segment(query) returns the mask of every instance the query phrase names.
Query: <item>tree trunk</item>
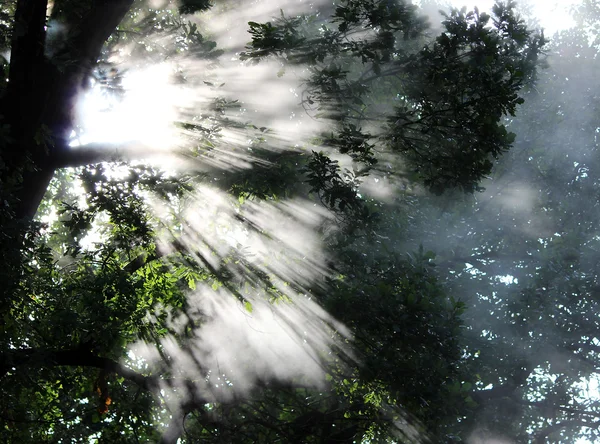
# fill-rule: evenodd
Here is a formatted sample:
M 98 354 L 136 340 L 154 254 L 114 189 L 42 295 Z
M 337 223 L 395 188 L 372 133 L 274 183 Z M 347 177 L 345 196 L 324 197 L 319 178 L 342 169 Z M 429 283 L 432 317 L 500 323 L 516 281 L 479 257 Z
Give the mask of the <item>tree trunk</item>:
M 35 214 L 56 168 L 61 167 L 60 163 L 69 147 L 69 138 L 74 126 L 74 110 L 76 101 L 100 55 L 102 47 L 132 6 L 134 0 L 94 0 L 76 23 L 65 22 L 60 11 L 52 14 L 69 30 L 66 38 L 53 51 L 50 57 L 46 52 L 46 22 L 47 0 L 19 0 L 17 4 L 14 35 L 12 43 L 8 89 L 1 103 L 4 118 L 10 127 L 10 142 L 2 147 L 1 157 L 4 164 L 3 179 L 11 179 L 15 186 L 14 212 L 17 218 L 31 220 Z

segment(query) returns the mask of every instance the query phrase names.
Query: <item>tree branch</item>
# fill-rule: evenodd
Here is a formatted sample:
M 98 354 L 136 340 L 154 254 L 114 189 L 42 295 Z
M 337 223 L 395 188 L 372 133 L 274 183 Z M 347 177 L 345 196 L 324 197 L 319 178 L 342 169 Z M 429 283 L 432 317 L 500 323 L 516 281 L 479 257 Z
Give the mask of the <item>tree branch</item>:
M 161 389 L 167 386 L 185 389 L 179 392 L 184 395 L 180 404 L 172 410 L 172 418 L 161 439 L 161 444 L 175 444 L 182 433 L 185 417 L 192 411 L 204 412 L 206 404 L 219 403 L 223 405 L 233 405 L 244 401 L 248 398 L 229 393 L 219 397 L 218 391 L 212 391 L 209 384 L 206 388 L 210 391 L 204 396 L 197 388 L 197 382 L 190 379 L 164 378 L 152 375 L 143 375 L 111 359 L 98 356 L 83 345 L 77 348 L 68 350 L 16 349 L 0 355 L 0 380 L 19 367 L 32 366 L 52 367 L 56 366 L 89 367 L 100 369 L 107 373 L 114 373 L 132 382 L 141 388 L 148 391 L 157 397 L 161 396 Z M 304 386 L 288 381 L 273 379 L 268 381 L 260 379 L 255 382 L 257 390 L 262 393 L 266 390 L 287 391 L 293 391 Z
M 129 141 L 121 143 L 92 143 L 76 147 L 67 148 L 58 152 L 54 158 L 54 168 L 77 167 L 103 162 L 117 162 L 128 161 L 138 159 L 145 159 L 166 153 L 162 150 L 134 141 Z
M 14 368 L 25 365 L 68 366 L 85 367 L 92 367 L 104 370 L 111 373 L 115 373 L 143 388 L 154 393 L 159 391 L 161 379 L 155 376 L 146 376 L 136 372 L 121 364 L 111 359 L 98 356 L 91 352 L 78 347 L 77 349 L 55 351 L 51 350 L 27 349 L 20 349 L 11 351 L 3 355 L 1 360 L 3 364 L 0 368 L 0 378 L 2 378 Z
M 46 24 L 47 0 L 18 0 L 13 33 L 8 89 L 0 110 L 9 125 L 13 142 L 0 154 L 4 163 L 15 169 L 26 167 L 20 189 L 16 190 L 18 203 L 15 209 L 18 218 L 32 219 L 53 175 L 54 168 L 65 163 L 69 149 L 67 142 L 73 123 L 75 102 L 83 84 L 100 55 L 103 45 L 130 9 L 135 0 L 98 0 L 91 2 L 91 6 L 84 16 L 65 23 L 70 34 L 50 60 L 46 54 Z
M 517 400 L 520 404 L 534 407 L 542 409 L 551 409 L 556 411 L 560 411 L 574 415 L 587 416 L 596 418 L 600 418 L 600 412 L 594 412 L 567 407 L 559 405 L 554 405 L 546 400 L 542 401 L 531 401 Z
M 543 429 L 537 433 L 533 442 L 536 444 L 543 444 L 547 442 L 546 438 L 555 433 L 565 428 L 570 427 L 576 427 L 583 428 L 583 427 L 599 429 L 600 427 L 600 422 L 592 422 L 577 420 L 568 420 L 566 421 L 558 422 L 551 425 Z
M 77 98 L 99 57 L 103 46 L 130 9 L 134 0 L 95 0 L 89 10 L 85 12 L 82 18 L 67 17 L 65 26 L 68 30 L 68 36 L 52 57 L 51 63 L 57 67 L 60 73 L 56 78 L 48 101 L 46 105 L 44 123 L 51 129 L 53 138 L 59 141 L 67 140 L 72 129 L 74 116 L 73 112 Z M 69 147 L 62 143 L 51 150 L 51 154 Z M 58 13 L 57 20 L 63 19 Z
M 182 410 L 188 412 L 203 407 L 208 403 L 218 402 L 228 404 L 238 403 L 241 399 L 228 393 L 224 400 L 215 392 L 208 396 L 201 396 L 196 388 L 196 382 L 190 379 L 172 378 L 164 378 L 154 375 L 143 375 L 109 358 L 99 356 L 88 350 L 84 345 L 77 348 L 66 350 L 24 349 L 18 349 L 7 352 L 0 355 L 0 381 L 12 370 L 26 365 L 51 367 L 58 366 L 87 367 L 97 368 L 109 373 L 114 373 L 134 383 L 138 386 L 155 394 L 159 394 L 164 385 L 176 387 L 187 387 L 190 397 L 182 405 Z M 274 380 L 256 380 L 256 387 L 262 390 L 294 390 L 305 386 L 293 382 Z
M 512 398 L 513 394 L 517 388 L 517 386 L 513 384 L 507 384 L 503 385 L 495 386 L 493 388 L 484 390 L 473 391 L 471 394 L 472 399 L 479 404 L 483 404 L 494 399 L 508 398 Z

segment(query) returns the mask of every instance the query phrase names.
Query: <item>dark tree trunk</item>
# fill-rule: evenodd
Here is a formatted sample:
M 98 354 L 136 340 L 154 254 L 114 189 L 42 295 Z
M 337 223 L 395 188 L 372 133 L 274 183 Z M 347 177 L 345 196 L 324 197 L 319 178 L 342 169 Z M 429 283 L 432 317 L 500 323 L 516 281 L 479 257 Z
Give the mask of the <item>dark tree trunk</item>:
M 10 126 L 11 141 L 3 149 L 0 155 L 5 166 L 2 179 L 13 178 L 15 197 L 14 212 L 17 218 L 31 220 L 35 214 L 56 168 L 64 166 L 68 145 L 68 140 L 74 125 L 74 110 L 77 98 L 99 57 L 104 44 L 132 6 L 134 0 L 96 0 L 88 2 L 89 7 L 75 23 L 62 22 L 68 31 L 66 38 L 53 52 L 51 57 L 45 53 L 47 0 L 19 0 L 15 16 L 15 29 L 12 45 L 8 89 L 1 106 L 5 120 Z M 60 10 L 52 15 L 62 19 Z

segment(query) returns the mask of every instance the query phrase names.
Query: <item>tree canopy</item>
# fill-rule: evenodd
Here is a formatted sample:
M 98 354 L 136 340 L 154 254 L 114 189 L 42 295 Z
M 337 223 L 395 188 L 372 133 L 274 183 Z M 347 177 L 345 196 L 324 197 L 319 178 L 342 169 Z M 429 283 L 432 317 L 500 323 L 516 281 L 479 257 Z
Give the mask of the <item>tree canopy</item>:
M 514 1 L 499 1 L 490 12 L 449 9 L 432 25 L 421 8 L 403 0 L 345 0 L 303 8 L 284 4 L 267 18 L 247 11 L 271 2 L 136 0 L 13 0 L 0 6 L 3 78 L 0 84 L 0 282 L 0 436 L 3 442 L 277 442 L 306 443 L 399 442 L 571 442 L 580 437 L 595 440 L 599 427 L 597 310 L 596 234 L 596 45 L 597 7 L 586 1 L 576 12 L 579 27 L 557 34 L 550 42 L 524 19 Z M 81 113 L 90 97 L 100 98 L 102 115 L 117 115 L 146 74 L 157 67 L 168 72 L 168 97 L 177 103 L 162 114 L 158 83 L 144 102 L 169 132 L 165 140 L 145 125 L 146 137 L 109 138 L 117 132 L 115 119 L 98 138 Z M 283 89 L 301 108 L 285 115 Z M 240 17 L 244 17 L 243 46 L 232 38 L 240 33 Z M 226 29 L 213 26 L 222 18 Z

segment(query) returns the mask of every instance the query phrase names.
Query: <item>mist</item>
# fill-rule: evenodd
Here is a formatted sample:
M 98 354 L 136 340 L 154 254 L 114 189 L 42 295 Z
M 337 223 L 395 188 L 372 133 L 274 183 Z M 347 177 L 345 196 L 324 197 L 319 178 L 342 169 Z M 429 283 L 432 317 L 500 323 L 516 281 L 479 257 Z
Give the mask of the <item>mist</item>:
M 249 39 L 247 21 L 269 21 L 283 10 L 287 14 L 310 13 L 320 6 L 319 2 L 259 1 L 248 3 L 231 2 L 202 16 L 191 17 L 206 38 L 214 38 L 224 53 L 216 60 L 199 58 L 184 52 L 148 63 L 148 53 L 159 52 L 169 36 L 158 36 L 146 42 L 146 52 L 134 44 L 116 45 L 106 63 L 115 81 L 93 80 L 90 90 L 82 95 L 78 109 L 78 130 L 72 141 L 73 151 L 86 144 L 135 144 L 149 156 L 142 160 L 173 175 L 201 173 L 204 183 L 193 183 L 193 190 L 184 198 L 166 201 L 149 197 L 148 205 L 157 225 L 159 256 L 177 257 L 169 266 L 174 275 L 182 263 L 198 270 L 198 274 L 186 277 L 185 299 L 179 307 L 159 305 L 145 318 L 151 332 L 154 325 L 166 325 L 168 333 L 157 335 L 157 341 L 141 340 L 131 345 L 124 364 L 139 371 L 158 370 L 166 376 L 160 387 L 166 410 L 162 426 L 175 436 L 181 432 L 177 420 L 189 405 L 229 404 L 250 399 L 260 390 L 307 388 L 329 392 L 332 365 L 340 371 L 358 360 L 351 348 L 352 332 L 328 313 L 311 293 L 326 288 L 324 277 L 332 274 L 330 258 L 320 236 L 325 226 L 330 236 L 336 231 L 334 216 L 321 205 L 302 197 L 302 187 L 297 188 L 299 196 L 274 196 L 262 201 L 248 193 L 232 198 L 229 187 L 236 175 L 264 174 L 284 155 L 302 156 L 311 150 L 309 140 L 331 124 L 326 118 L 315 119 L 301 106 L 303 68 L 288 68 L 282 76 L 280 64 L 268 61 L 258 64 L 242 63 L 238 57 Z M 103 242 L 98 232 L 85 240 L 85 246 Z
M 479 385 L 490 392 L 524 384 L 525 396 L 533 410 L 504 411 L 504 418 L 490 425 L 496 407 L 481 408 L 474 412 L 475 421 L 485 424 L 468 442 L 516 442 L 504 435 L 502 428 L 512 421 L 525 421 L 558 393 L 579 393 L 575 409 L 592 409 L 599 403 L 598 391 L 594 389 L 581 393 L 581 386 L 597 386 L 599 368 L 595 365 L 597 345 L 598 225 L 598 181 L 594 173 L 598 160 L 598 86 L 597 32 L 589 25 L 597 19 L 584 12 L 578 16 L 579 26 L 573 18 L 548 22 L 555 9 L 545 3 L 524 8 L 524 18 L 549 30 L 550 44 L 536 83 L 529 87 L 517 115 L 506 120 L 507 128 L 517 135 L 513 148 L 498 159 L 491 176 L 481 184 L 486 190 L 470 196 L 421 197 L 416 213 L 410 199 L 410 212 L 419 215 L 408 236 L 394 239 L 400 249 L 416 249 L 419 244 L 435 252 L 437 268 L 454 296 L 465 301 L 468 307 L 465 314 L 468 349 L 483 366 Z M 589 427 L 587 436 L 579 439 L 578 443 L 594 442 L 598 435 Z M 561 442 L 558 434 L 553 436 L 548 442 Z M 562 417 L 566 425 L 571 418 Z
M 166 429 L 192 405 L 207 406 L 208 415 L 217 403 L 228 405 L 272 388 L 311 388 L 322 394 L 333 390 L 332 379 L 365 362 L 355 350 L 353 330 L 326 309 L 331 300 L 317 300 L 316 294 L 332 293 L 333 282 L 353 277 L 385 281 L 386 269 L 375 269 L 388 257 L 418 257 L 434 270 L 447 295 L 466 304 L 460 336 L 464 365 L 480 366 L 473 381 L 458 381 L 476 402 L 499 387 L 516 387 L 524 393 L 521 405 L 534 408 L 559 392 L 581 392 L 581 385 L 597 382 L 597 334 L 600 279 L 596 269 L 600 251 L 597 167 L 598 151 L 598 72 L 595 34 L 583 32 L 584 26 L 561 30 L 553 36 L 537 79 L 524 89 L 525 103 L 504 122 L 517 137 L 511 150 L 499 157 L 481 192 L 465 194 L 453 189 L 438 197 L 407 179 L 406 165 L 377 140 L 380 161 L 357 186 L 359 196 L 375 206 L 382 221 L 379 232 L 333 252 L 334 238 L 345 235 L 341 220 L 301 184 L 282 195 L 278 190 L 239 192 L 235 187 L 246 175 L 256 177 L 281 164 L 277 179 L 295 181 L 283 167 L 302 163 L 312 150 L 328 152 L 350 171 L 355 163 L 320 144 L 318 136 L 335 125 L 334 119 L 316 116 L 302 105 L 308 71 L 304 65 L 284 66 L 275 61 L 241 62 L 240 55 L 248 42 L 247 22 L 266 22 L 278 16 L 331 11 L 331 2 L 267 1 L 231 2 L 189 19 L 224 52 L 218 59 L 192 57 L 184 51 L 148 62 L 147 53 L 156 54 L 166 38 L 158 35 L 141 54 L 136 44 L 117 45 L 107 61 L 118 69 L 120 79 L 117 94 L 96 83 L 83 95 L 78 110 L 78 131 L 73 138 L 73 149 L 85 144 L 135 142 L 148 151 L 148 163 L 171 174 L 201 174 L 202 180 L 190 180 L 191 191 L 184 197 L 147 200 L 158 236 L 156 257 L 175 257 L 166 267 L 175 276 L 183 263 L 198 272 L 179 277 L 188 284 L 179 306 L 158 306 L 144 318 L 149 326 L 166 324 L 167 331 L 133 343 L 122 363 L 141 372 L 153 368 L 168 376 L 160 384 L 165 407 L 160 426 Z M 518 409 L 504 417 L 482 402 L 468 421 L 485 426 L 473 429 L 466 443 L 513 442 L 502 434 L 503 421 L 525 422 L 536 414 Z M 428 434 L 401 408 L 393 408 L 381 402 L 381 414 L 396 418 L 397 433 L 417 442 Z M 366 269 L 343 268 L 339 254 L 365 256 Z M 589 390 L 576 407 L 597 406 L 597 390 Z M 379 114 L 394 109 L 394 96 L 377 103 Z M 376 289 L 358 284 L 356 290 L 376 300 Z M 544 27 L 543 18 L 526 8 L 527 19 Z M 390 320 L 390 334 L 412 335 Z M 441 16 L 430 15 L 434 32 Z M 411 265 L 421 273 L 421 261 Z

